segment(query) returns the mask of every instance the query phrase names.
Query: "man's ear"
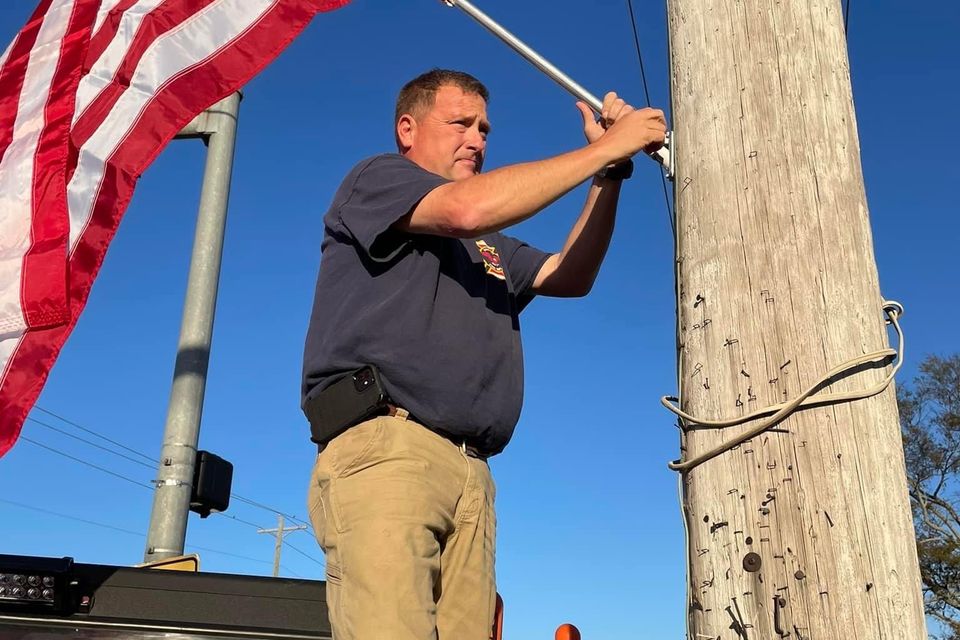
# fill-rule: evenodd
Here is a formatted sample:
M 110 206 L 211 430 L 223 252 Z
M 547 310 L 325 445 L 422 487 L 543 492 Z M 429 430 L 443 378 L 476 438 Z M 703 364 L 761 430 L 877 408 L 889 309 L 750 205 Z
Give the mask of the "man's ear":
M 417 123 L 413 116 L 409 114 L 403 114 L 397 122 L 397 138 L 404 152 L 409 150 L 413 145 L 415 141 L 417 130 Z

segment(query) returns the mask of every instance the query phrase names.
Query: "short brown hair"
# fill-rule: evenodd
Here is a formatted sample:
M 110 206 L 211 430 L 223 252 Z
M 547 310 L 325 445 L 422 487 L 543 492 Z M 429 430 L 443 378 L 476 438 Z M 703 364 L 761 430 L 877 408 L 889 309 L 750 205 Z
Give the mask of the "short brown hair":
M 469 74 L 459 71 L 435 68 L 420 75 L 405 84 L 399 93 L 396 103 L 395 111 L 394 130 L 396 136 L 396 127 L 401 117 L 405 114 L 412 114 L 415 118 L 433 106 L 437 91 L 443 86 L 449 85 L 457 87 L 465 93 L 479 95 L 485 102 L 489 102 L 489 91 L 479 80 Z M 396 145 L 401 148 L 399 138 Z

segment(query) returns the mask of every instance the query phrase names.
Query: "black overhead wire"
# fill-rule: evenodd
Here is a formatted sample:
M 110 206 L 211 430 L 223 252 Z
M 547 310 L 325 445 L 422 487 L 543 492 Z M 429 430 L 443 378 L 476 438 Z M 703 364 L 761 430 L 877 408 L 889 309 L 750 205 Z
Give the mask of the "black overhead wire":
M 299 554 L 309 559 L 315 563 L 321 566 L 325 566 L 325 564 L 321 561 L 308 554 L 297 547 L 293 545 L 284 539 L 283 544 L 287 546 Z
M 34 440 L 26 436 L 21 436 L 21 439 L 29 443 L 40 447 L 64 457 L 112 476 L 151 490 L 154 488 L 147 484 L 115 472 Z M 17 503 L 7 500 L 0 500 L 13 505 L 50 514 L 82 521 L 93 525 L 112 529 L 126 533 L 129 533 L 143 537 L 140 533 L 92 521 L 80 519 L 50 511 Z M 214 511 L 214 515 L 220 516 L 260 530 L 262 526 L 244 519 L 228 514 Z M 318 564 L 323 565 L 321 561 L 301 550 L 285 542 L 289 546 L 298 553 Z M 240 558 L 251 559 L 246 557 L 210 549 L 205 549 L 194 545 L 190 545 L 199 550 L 210 551 L 227 555 L 233 555 Z
M 151 457 L 79 424 L 41 407 L 35 408 L 70 425 L 116 446 L 153 462 L 151 465 L 85 439 L 31 417 L 27 420 L 46 428 L 99 449 L 152 469 L 158 462 Z M 23 440 L 76 462 L 142 487 L 153 490 L 152 486 L 69 454 L 34 440 L 26 436 L 20 436 Z M 292 515 L 284 513 L 267 505 L 236 494 L 230 494 L 234 498 L 252 506 L 283 516 L 291 521 L 307 526 L 312 532 L 312 525 Z M 214 514 L 257 529 L 264 529 L 260 525 L 233 515 L 221 512 L 214 512 Z M 285 541 L 285 544 L 301 555 L 322 566 L 323 562 Z M 193 546 L 195 548 L 228 555 L 237 555 Z
M 850 5 L 852 0 L 847 0 L 846 3 L 844 15 L 844 30 L 845 36 L 848 32 L 849 23 Z
M 151 485 L 145 483 L 107 469 L 44 444 L 34 440 L 26 436 L 21 436 L 20 439 L 32 444 L 89 467 L 147 489 L 154 489 Z
M 323 562 L 314 557 L 288 542 L 286 539 L 282 539 L 282 543 L 304 557 L 321 566 L 326 566 Z M 211 515 L 216 515 L 228 518 L 255 528 L 259 530 L 264 529 L 257 524 L 220 512 L 216 512 Z
M 639 64 L 646 102 L 648 107 L 652 105 L 645 71 L 645 67 L 641 50 L 638 31 L 633 7 L 632 0 L 627 0 L 627 2 Z M 675 238 L 676 232 L 676 227 L 675 220 L 670 202 L 666 180 L 662 170 L 660 175 L 666 211 L 672 233 Z
M 70 433 L 54 426 L 31 417 L 28 417 L 27 420 L 33 423 L 66 436 L 73 439 L 84 443 L 93 447 L 125 459 L 153 470 L 157 464 L 150 464 L 141 460 L 116 451 L 98 444 L 92 441 Z
M 230 519 L 238 522 L 252 527 L 259 530 L 265 528 L 260 525 L 237 517 L 223 512 L 211 512 L 211 515 L 214 515 Z
M 304 577 L 290 569 L 281 563 L 279 566 L 280 568 L 281 569 L 297 578 L 302 578 Z
M 645 68 L 639 42 L 639 37 L 632 2 L 632 0 L 627 0 L 633 33 L 638 57 L 642 80 L 647 106 L 651 106 L 651 100 L 645 72 Z
M 76 423 L 55 413 L 36 405 L 34 408 L 71 426 L 86 432 L 129 452 L 144 458 L 156 465 L 157 460 L 141 452 L 137 451 L 94 431 Z
M 61 518 L 127 534 L 141 538 L 146 537 L 143 533 L 91 520 L 70 515 L 38 507 L 0 498 L 0 503 L 11 505 L 20 508 L 58 517 Z M 193 549 L 265 564 L 270 564 L 272 562 L 251 557 L 192 544 L 187 544 L 186 547 Z
M 79 522 L 94 526 L 119 532 L 140 537 L 144 537 L 142 533 L 119 527 L 57 512 L 50 510 L 5 499 L 0 497 L 0 503 L 11 505 L 20 508 Z
M 92 429 L 85 427 L 58 414 L 36 405 L 35 409 L 42 412 L 128 452 L 132 453 L 152 463 L 148 464 L 136 459 L 65 431 L 31 417 L 26 419 L 48 429 L 58 432 L 66 436 L 130 461 L 152 469 L 156 468 L 158 461 L 150 456 L 103 435 Z M 272 507 L 232 492 L 231 497 L 244 503 L 282 516 L 298 524 L 304 524 L 312 530 L 312 524 L 302 520 L 291 514 L 287 514 Z
M 302 520 L 293 515 L 282 512 L 274 508 L 242 496 L 232 493 L 231 497 L 236 499 L 246 504 L 274 513 L 275 515 L 279 515 L 298 524 L 303 524 L 312 529 L 311 523 Z

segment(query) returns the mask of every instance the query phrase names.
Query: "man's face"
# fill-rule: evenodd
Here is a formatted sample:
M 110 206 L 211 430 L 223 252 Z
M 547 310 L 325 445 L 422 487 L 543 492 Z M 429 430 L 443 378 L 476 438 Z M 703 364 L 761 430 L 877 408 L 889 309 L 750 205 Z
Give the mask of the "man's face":
M 408 123 L 408 134 L 403 143 L 408 147 L 405 156 L 429 171 L 451 180 L 461 180 L 480 173 L 482 168 L 487 136 L 491 128 L 486 113 L 486 102 L 478 94 L 466 93 L 456 86 L 444 85 L 436 92 L 434 105 L 430 110 L 415 118 L 413 123 Z M 405 125 L 401 122 L 401 133 Z

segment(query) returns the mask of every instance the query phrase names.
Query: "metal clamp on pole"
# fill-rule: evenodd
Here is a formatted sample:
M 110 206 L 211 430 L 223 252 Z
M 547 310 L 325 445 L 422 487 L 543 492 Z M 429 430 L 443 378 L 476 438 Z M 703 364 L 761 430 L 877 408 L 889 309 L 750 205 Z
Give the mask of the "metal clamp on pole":
M 446 6 L 459 8 L 508 45 L 573 95 L 586 104 L 599 115 L 602 109 L 602 103 L 599 99 L 558 69 L 523 42 L 467 0 L 440 0 Z M 668 179 L 672 180 L 674 175 L 673 166 L 672 132 L 667 131 L 664 147 L 647 155 L 662 165 Z

